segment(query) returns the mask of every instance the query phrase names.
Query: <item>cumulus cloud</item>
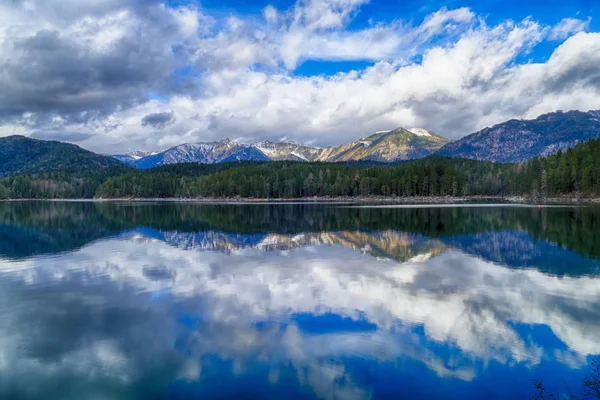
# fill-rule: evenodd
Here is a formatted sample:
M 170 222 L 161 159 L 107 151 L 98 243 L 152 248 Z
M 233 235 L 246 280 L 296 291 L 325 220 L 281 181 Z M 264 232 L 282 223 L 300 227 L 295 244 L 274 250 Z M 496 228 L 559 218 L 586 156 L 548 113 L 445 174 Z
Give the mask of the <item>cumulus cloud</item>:
M 315 145 L 331 145 L 355 139 L 375 131 L 400 126 L 422 126 L 454 139 L 509 118 L 531 117 L 558 109 L 600 109 L 598 70 L 600 39 L 597 33 L 586 33 L 590 20 L 565 19 L 551 28 L 530 19 L 491 24 L 468 8 L 442 9 L 425 16 L 422 21 L 402 19 L 402 14 L 387 22 L 374 22 L 358 28 L 349 27 L 368 0 L 300 0 L 287 10 L 268 5 L 260 16 L 211 16 L 209 11 L 188 5 L 173 8 L 154 0 L 102 1 L 70 2 L 71 9 L 63 13 L 56 10 L 69 8 L 62 2 L 33 0 L 0 4 L 0 85 L 0 135 L 37 133 L 38 137 L 63 130 L 90 136 L 79 144 L 97 151 L 156 150 L 190 141 L 218 140 L 228 136 L 242 140 L 287 139 Z M 367 61 L 371 65 L 352 71 L 306 77 L 296 74 L 297 67 L 307 60 L 334 61 Z M 562 40 L 547 62 L 519 62 L 543 40 Z M 147 115 L 171 113 L 178 116 L 157 125 L 142 122 Z
M 591 22 L 591 16 L 586 20 L 582 20 L 571 18 L 565 18 L 562 20 L 550 30 L 549 37 L 550 40 L 562 40 L 566 39 L 573 34 L 578 33 L 582 31 L 587 30 Z

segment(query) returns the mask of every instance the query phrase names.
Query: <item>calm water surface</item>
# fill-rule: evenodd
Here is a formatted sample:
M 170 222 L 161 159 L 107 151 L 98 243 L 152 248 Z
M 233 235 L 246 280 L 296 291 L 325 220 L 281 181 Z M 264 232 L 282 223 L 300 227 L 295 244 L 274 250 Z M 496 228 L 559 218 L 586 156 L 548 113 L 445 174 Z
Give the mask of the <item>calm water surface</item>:
M 165 399 L 228 398 L 301 399 L 533 399 L 532 379 L 539 379 L 555 394 L 580 394 L 588 363 L 600 353 L 600 208 L 510 207 L 356 208 L 345 205 L 222 205 L 19 202 L 0 204 L 0 399 Z

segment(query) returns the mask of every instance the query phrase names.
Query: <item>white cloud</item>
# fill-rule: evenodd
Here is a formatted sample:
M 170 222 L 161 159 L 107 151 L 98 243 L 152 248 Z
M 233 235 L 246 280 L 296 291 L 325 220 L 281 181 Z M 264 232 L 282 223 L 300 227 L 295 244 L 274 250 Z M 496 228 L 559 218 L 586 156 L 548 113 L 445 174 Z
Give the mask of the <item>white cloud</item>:
M 182 116 L 172 128 L 173 136 L 161 138 L 161 147 L 176 145 L 184 139 L 175 132 L 186 133 L 185 140 L 211 140 L 226 136 L 243 136 L 250 139 L 287 137 L 294 140 L 315 142 L 324 145 L 357 138 L 374 131 L 397 125 L 426 127 L 452 137 L 457 137 L 485 126 L 517 116 L 528 116 L 529 109 L 538 113 L 556 110 L 556 98 L 574 108 L 590 109 L 600 106 L 596 86 L 584 83 L 598 73 L 593 70 L 578 74 L 569 73 L 573 68 L 588 64 L 592 67 L 599 56 L 595 49 L 600 43 L 599 35 L 581 33 L 562 44 L 547 63 L 513 65 L 515 57 L 529 50 L 545 36 L 546 29 L 529 19 L 519 24 L 508 23 L 494 27 L 482 26 L 465 34 L 452 46 L 432 48 L 426 51 L 420 64 L 383 61 L 362 71 L 355 71 L 334 76 L 296 77 L 283 72 L 267 72 L 248 69 L 230 69 L 215 71 L 207 75 L 201 86 L 211 94 L 193 99 L 185 96 L 174 96 L 167 104 L 155 103 L 154 107 L 174 109 Z M 116 131 L 115 135 L 127 131 L 133 140 L 147 140 L 146 133 L 138 128 L 129 126 Z M 143 112 L 133 108 L 126 114 L 147 114 L 148 105 L 143 105 Z M 575 85 L 576 91 L 566 90 L 569 85 Z M 561 79 L 566 81 L 561 84 L 552 84 Z
M 440 10 L 427 16 L 419 29 L 425 36 L 432 36 L 440 34 L 445 30 L 451 30 L 457 27 L 457 23 L 469 23 L 475 18 L 475 14 L 469 9 L 464 7 L 459 9 L 450 10 L 443 8 Z
M 550 29 L 549 38 L 551 40 L 563 40 L 574 34 L 584 31 L 588 29 L 591 22 L 591 16 L 586 20 L 582 20 L 571 18 L 565 18 L 557 24 Z
M 274 7 L 270 5 L 269 5 L 263 9 L 263 15 L 265 19 L 268 23 L 273 24 L 277 23 L 279 15 L 278 10 Z
M 349 21 L 353 13 L 361 6 L 369 2 L 369 0 L 299 0 L 293 10 L 292 25 L 293 28 L 299 27 L 311 31 L 330 28 L 340 28 L 346 25 Z
M 153 3 L 141 7 L 138 0 L 123 2 L 97 1 L 83 5 L 73 1 L 71 13 L 56 14 L 57 2 L 30 1 L 28 7 L 4 5 L 0 17 L 0 44 L 6 67 L 0 75 L 5 90 L 0 95 L 0 134 L 34 133 L 43 138 L 43 131 L 78 131 L 90 138 L 77 143 L 94 151 L 157 150 L 189 141 L 215 140 L 227 137 L 254 140 L 285 138 L 318 145 L 340 144 L 392 126 L 422 126 L 453 139 L 511 118 L 531 117 L 558 109 L 600 109 L 598 70 L 600 37 L 595 33 L 576 33 L 589 27 L 589 21 L 566 19 L 551 28 L 533 20 L 505 21 L 493 26 L 467 8 L 442 9 L 424 17 L 420 24 L 398 18 L 357 28 L 347 28 L 367 0 L 301 0 L 288 10 L 267 6 L 260 17 L 229 16 L 219 20 L 194 7 L 171 8 Z M 335 61 L 370 61 L 372 65 L 354 71 L 308 77 L 295 75 L 296 68 L 306 60 Z M 519 61 L 545 39 L 564 39 L 547 62 L 523 64 Z M 176 116 L 176 122 L 158 130 L 140 124 L 145 115 L 168 112 Z M 43 40 L 54 42 L 56 51 L 30 56 L 19 44 Z M 153 100 L 147 100 L 150 92 L 160 94 Z M 188 72 L 172 74 L 182 68 Z

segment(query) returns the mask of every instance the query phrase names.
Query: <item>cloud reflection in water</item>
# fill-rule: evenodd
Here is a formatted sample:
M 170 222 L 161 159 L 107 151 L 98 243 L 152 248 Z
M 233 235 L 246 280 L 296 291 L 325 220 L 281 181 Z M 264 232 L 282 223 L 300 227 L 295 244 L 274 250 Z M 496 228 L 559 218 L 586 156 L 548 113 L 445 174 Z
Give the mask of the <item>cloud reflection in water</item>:
M 274 384 L 291 378 L 320 398 L 368 398 L 374 394 L 353 360 L 361 360 L 389 366 L 406 375 L 412 362 L 425 365 L 439 377 L 473 382 L 492 365 L 535 367 L 545 362 L 557 362 L 574 369 L 585 365 L 587 356 L 600 353 L 600 278 L 596 276 L 555 276 L 533 269 L 515 269 L 445 246 L 440 240 L 388 231 L 368 234 L 352 232 L 249 236 L 216 235 L 217 240 L 200 240 L 189 233 L 137 230 L 120 237 L 97 241 L 73 252 L 18 261 L 1 260 L 0 370 L 2 387 L 22 393 L 29 390 L 34 398 L 36 387 L 26 385 L 33 376 L 44 391 L 75 375 L 88 382 L 82 390 L 124 393 L 144 381 L 149 388 L 165 388 L 174 380 L 201 385 L 226 370 L 238 378 L 265 370 L 263 378 Z M 546 327 L 552 335 L 537 335 L 537 326 Z

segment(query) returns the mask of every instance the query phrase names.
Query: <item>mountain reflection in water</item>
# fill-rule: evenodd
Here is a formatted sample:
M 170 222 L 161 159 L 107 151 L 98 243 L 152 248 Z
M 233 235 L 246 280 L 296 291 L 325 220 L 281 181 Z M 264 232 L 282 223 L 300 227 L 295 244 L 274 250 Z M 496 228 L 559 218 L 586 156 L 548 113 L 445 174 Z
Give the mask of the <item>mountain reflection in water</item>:
M 541 379 L 554 393 L 579 393 L 587 362 L 600 352 L 600 208 L 477 207 L 400 209 L 356 208 L 332 205 L 224 205 L 21 202 L 0 205 L 0 398 L 63 399 L 98 398 L 307 398 L 342 399 L 383 398 L 533 398 L 532 378 Z

